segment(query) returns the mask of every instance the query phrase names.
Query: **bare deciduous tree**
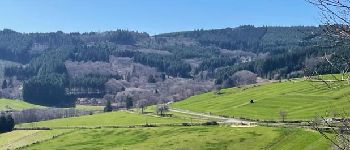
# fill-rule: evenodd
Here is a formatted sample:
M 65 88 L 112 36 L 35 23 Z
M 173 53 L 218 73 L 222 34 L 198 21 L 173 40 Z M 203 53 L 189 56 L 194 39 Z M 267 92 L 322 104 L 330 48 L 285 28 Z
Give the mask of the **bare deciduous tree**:
M 137 101 L 137 106 L 140 110 L 141 108 L 141 114 L 145 113 L 144 112 L 144 109 L 147 105 L 147 101 L 148 100 L 145 99 Z
M 236 86 L 252 84 L 256 83 L 257 77 L 258 76 L 254 73 L 250 71 L 244 70 L 240 71 L 239 71 L 233 74 L 231 78 L 233 82 L 234 86 Z
M 20 111 L 10 112 L 9 112 L 15 120 L 16 124 L 21 123 L 26 123 L 42 121 L 60 118 L 77 117 L 77 116 L 88 115 L 92 114 L 96 111 L 84 110 L 77 109 L 71 108 L 48 108 L 46 109 L 28 109 Z
M 168 105 L 164 104 L 158 104 L 156 109 L 156 113 L 162 116 L 163 116 L 166 111 L 168 111 L 169 108 Z
M 285 111 L 280 111 L 279 114 L 282 120 L 282 122 L 285 122 L 285 120 L 287 116 L 288 113 Z
M 319 9 L 321 16 L 321 20 L 323 24 L 322 28 L 326 36 L 327 43 L 330 43 L 331 46 L 337 46 L 343 44 L 349 44 L 350 36 L 350 0 L 305 0 L 315 6 Z M 349 135 L 350 128 L 349 123 L 348 114 L 345 110 L 341 113 L 334 110 L 333 112 L 333 118 L 327 118 L 323 116 L 319 116 L 314 122 L 309 123 L 327 139 L 330 140 L 337 149 L 347 150 L 350 149 L 350 133 Z M 317 80 L 325 85 L 328 89 L 332 89 L 350 85 L 350 77 L 349 73 L 350 63 L 350 59 L 346 55 L 333 52 L 328 54 L 326 53 L 322 59 L 338 73 L 342 76 L 331 75 L 331 79 L 320 76 L 318 72 L 314 71 L 313 75 L 308 78 L 312 80 Z M 332 132 L 336 134 L 336 138 L 333 138 L 324 132 L 324 128 L 329 128 Z M 331 57 L 337 57 L 337 61 L 332 60 Z M 341 116 L 338 119 L 337 116 Z
M 342 39 L 349 39 L 350 37 L 350 27 L 349 29 L 350 20 L 349 16 L 350 12 L 350 1 L 348 0 L 305 0 L 308 2 L 312 4 L 317 7 L 320 11 L 321 16 L 322 18 L 321 20 L 324 25 L 324 31 L 329 35 L 337 38 L 337 40 Z

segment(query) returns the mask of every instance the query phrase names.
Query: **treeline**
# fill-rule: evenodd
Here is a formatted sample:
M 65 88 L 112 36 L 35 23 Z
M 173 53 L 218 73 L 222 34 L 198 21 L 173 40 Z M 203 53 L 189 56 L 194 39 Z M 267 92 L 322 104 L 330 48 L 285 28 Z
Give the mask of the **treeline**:
M 1 51 L 0 59 L 3 59 L 18 62 L 24 64 L 28 63 L 30 61 L 34 58 L 40 55 L 44 52 L 51 49 L 56 49 L 63 46 L 70 46 L 75 45 L 81 43 L 81 40 L 72 34 L 66 34 L 60 31 L 56 32 L 48 33 L 30 33 L 26 34 L 24 33 L 20 33 L 7 29 L 3 29 L 5 30 L 0 31 L 0 53 Z
M 158 35 L 158 37 L 163 37 L 174 38 L 185 37 L 193 39 L 199 42 L 203 46 L 216 46 L 222 48 L 222 49 L 237 50 L 252 51 L 250 52 L 258 53 L 273 52 L 274 54 L 286 52 L 303 46 L 298 45 L 307 41 L 315 42 L 320 39 L 315 40 L 314 38 L 318 36 L 322 33 L 321 27 L 296 26 L 294 27 L 271 27 L 267 26 L 261 27 L 255 27 L 251 25 L 245 25 L 235 28 L 218 29 L 210 30 L 199 30 L 183 32 L 170 33 Z M 307 42 L 303 44 L 312 44 Z
M 115 31 L 101 32 L 92 32 L 80 34 L 81 33 L 76 33 L 76 36 L 78 36 L 86 43 L 103 43 L 108 42 L 116 44 L 125 45 L 135 45 L 137 42 L 142 41 L 149 38 L 149 36 L 147 33 L 143 32 L 139 32 L 124 30 L 119 29 Z
M 31 45 L 31 40 L 27 36 L 17 32 L 7 29 L 3 29 L 5 30 L 0 31 L 0 53 L 1 51 L 0 59 L 1 59 L 18 62 L 23 64 L 28 62 L 31 58 L 27 50 Z
M 103 44 L 110 43 L 126 45 L 133 45 L 140 41 L 147 39 L 150 36 L 146 33 L 135 32 L 126 30 L 119 30 L 107 32 L 100 32 L 78 33 L 64 33 L 60 31 L 48 33 L 20 33 L 9 29 L 0 30 L 0 59 L 8 60 L 18 62 L 24 64 L 28 63 L 34 58 L 51 49 L 56 49 L 65 46 L 91 45 L 91 43 L 96 43 Z
M 12 116 L 16 124 L 25 123 L 37 122 L 42 121 L 56 119 L 61 118 L 76 117 L 86 115 L 90 115 L 98 111 L 87 110 L 83 110 L 72 108 L 49 108 L 45 109 L 28 109 L 20 111 L 12 112 Z
M 264 27 L 259 27 L 257 28 L 253 26 L 249 25 L 245 25 L 235 28 L 231 28 L 211 30 L 198 30 L 185 32 L 181 32 L 165 34 L 160 35 L 160 36 L 171 37 L 177 37 L 181 36 L 195 39 L 200 42 L 201 45 L 207 46 L 214 45 L 224 49 L 241 50 L 255 50 L 259 49 L 261 42 L 262 37 L 264 36 L 268 28 Z
M 256 27 L 248 25 L 244 26 L 241 26 L 237 28 L 232 29 L 232 28 L 223 29 L 218 31 L 212 30 L 206 31 L 209 33 L 204 34 L 196 33 L 203 36 L 198 36 L 199 40 L 200 43 L 204 45 L 215 45 L 219 47 L 224 49 L 241 50 L 258 50 L 261 46 L 261 41 L 260 43 L 261 38 L 265 35 L 267 28 L 263 27 L 259 28 L 255 28 Z M 198 31 L 196 32 L 200 32 L 202 31 Z

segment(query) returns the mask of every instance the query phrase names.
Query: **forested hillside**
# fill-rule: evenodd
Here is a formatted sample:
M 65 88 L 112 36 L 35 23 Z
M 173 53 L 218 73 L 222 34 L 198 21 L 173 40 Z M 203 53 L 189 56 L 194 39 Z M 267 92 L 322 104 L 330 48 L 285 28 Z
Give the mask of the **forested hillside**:
M 0 31 L 0 59 L 8 64 L 2 67 L 1 96 L 8 98 L 18 98 L 36 104 L 49 106 L 64 107 L 73 106 L 78 103 L 101 105 L 110 100 L 119 107 L 126 107 L 127 101 L 133 101 L 132 107 L 138 107 L 140 103 L 155 104 L 161 102 L 180 100 L 199 93 L 210 91 L 217 87 L 230 87 L 242 84 L 248 84 L 256 82 L 256 77 L 275 80 L 288 78 L 299 77 L 315 73 L 336 73 L 337 71 L 330 68 L 323 58 L 327 53 L 326 58 L 342 61 L 336 54 L 345 53 L 345 58 L 349 55 L 343 51 L 348 49 L 348 44 L 334 45 L 327 45 L 321 27 L 306 27 L 302 26 L 292 27 L 257 27 L 247 25 L 234 28 L 207 30 L 197 30 L 193 31 L 169 33 L 152 36 L 146 33 L 123 30 L 104 32 L 76 33 L 64 33 L 59 31 L 52 33 L 21 33 L 7 29 Z M 327 51 L 336 52 L 331 54 Z

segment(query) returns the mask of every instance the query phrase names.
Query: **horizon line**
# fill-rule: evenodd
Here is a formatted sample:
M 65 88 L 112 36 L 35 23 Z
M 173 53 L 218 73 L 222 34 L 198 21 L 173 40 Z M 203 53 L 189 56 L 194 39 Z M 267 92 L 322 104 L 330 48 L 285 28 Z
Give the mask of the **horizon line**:
M 28 34 L 43 33 L 41 34 L 50 33 L 54 33 L 61 32 L 65 34 L 80 33 L 78 34 L 95 33 L 101 33 L 117 31 L 119 30 L 133 32 L 141 33 L 145 33 L 151 36 L 154 36 L 164 34 L 173 33 L 188 32 L 202 30 L 208 31 L 211 30 L 216 30 L 227 29 L 232 28 L 230 29 L 238 28 L 244 26 L 252 26 L 256 28 L 265 27 L 287 27 L 285 28 L 292 27 L 317 27 L 322 26 L 322 24 L 314 25 L 257 25 L 243 24 L 241 25 L 232 27 L 212 28 L 199 28 L 190 30 L 186 30 L 172 31 L 168 32 L 154 33 L 155 34 L 145 31 L 141 31 L 132 29 L 124 28 L 109 29 L 101 31 L 101 30 L 96 31 L 90 30 L 92 31 L 64 31 L 60 30 L 50 31 L 34 31 L 26 32 L 17 31 L 16 29 L 12 29 L 7 27 L 0 28 L 0 32 L 4 31 L 5 30 L 10 30 L 19 33 L 24 34 Z

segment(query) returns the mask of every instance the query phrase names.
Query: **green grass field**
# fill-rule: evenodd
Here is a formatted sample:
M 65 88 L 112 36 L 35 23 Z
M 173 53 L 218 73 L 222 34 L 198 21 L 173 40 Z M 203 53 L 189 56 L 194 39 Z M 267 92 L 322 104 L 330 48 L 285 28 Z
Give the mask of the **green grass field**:
M 0 111 L 13 110 L 20 110 L 36 108 L 46 108 L 46 107 L 38 105 L 28 103 L 24 101 L 20 100 L 4 99 L 0 99 Z M 98 106 L 82 105 L 78 105 L 77 104 L 76 109 L 85 110 L 99 111 L 103 111 L 104 107 L 105 106 Z
M 79 127 L 83 126 L 87 127 L 110 126 L 143 125 L 146 123 L 153 124 L 164 124 L 189 122 L 188 116 L 177 116 L 170 118 L 162 118 L 151 115 L 144 115 L 123 111 L 104 113 L 86 116 L 60 119 L 17 125 L 17 127 L 50 127 L 54 130 L 42 131 L 33 130 L 23 131 L 15 131 L 8 133 L 0 134 L 0 142 L 1 148 L 13 148 L 27 146 L 23 149 L 39 150 L 44 149 L 95 149 L 132 150 L 136 149 L 149 150 L 163 150 L 172 149 L 188 150 L 217 149 L 228 150 L 237 149 L 241 150 L 268 149 L 283 149 L 287 150 L 300 149 L 327 150 L 331 144 L 317 132 L 294 128 L 254 127 L 231 127 L 226 125 L 222 126 L 203 126 L 181 127 L 182 126 L 166 127 L 134 128 L 105 128 L 97 129 L 93 128 L 81 129 L 56 129 L 59 127 Z
M 17 127 L 48 127 L 52 128 L 59 127 L 82 127 L 80 126 L 86 127 L 109 126 L 118 126 L 141 125 L 145 125 L 146 123 L 151 124 L 162 124 L 179 123 L 190 122 L 191 120 L 180 117 L 164 118 L 152 115 L 142 115 L 137 113 L 133 113 L 124 111 L 117 111 L 119 112 L 103 113 L 92 115 L 78 117 L 58 119 L 46 121 L 30 123 L 17 125 Z
M 0 149 L 14 149 L 22 147 L 33 144 L 34 143 L 52 139 L 54 137 L 71 131 L 73 130 L 16 130 L 18 131 L 13 131 L 8 133 L 0 134 Z
M 104 110 L 104 106 L 98 106 L 84 105 L 76 105 L 75 109 L 76 107 L 76 109 L 85 110 L 99 111 L 103 111 Z
M 55 149 L 66 150 L 79 149 L 91 149 L 136 150 L 210 150 L 244 150 L 267 149 L 282 149 L 287 150 L 302 149 L 325 150 L 329 148 L 330 144 L 320 135 L 314 132 L 302 130 L 303 129 L 285 129 L 262 127 L 243 128 L 221 127 L 158 127 L 158 128 L 108 129 L 100 129 L 78 130 L 51 140 L 47 141 L 25 148 L 30 150 Z
M 20 110 L 34 108 L 45 108 L 42 106 L 32 104 L 19 100 L 2 99 L 0 99 L 0 111 L 13 110 Z
M 287 120 L 301 120 L 312 119 L 317 115 L 330 116 L 350 109 L 350 86 L 345 86 L 337 88 L 329 89 L 323 84 L 319 82 L 311 82 L 300 79 L 298 80 L 287 81 L 280 83 L 271 83 L 258 86 L 251 86 L 236 88 L 223 89 L 221 94 L 218 95 L 211 92 L 191 97 L 185 100 L 171 104 L 172 108 L 177 108 L 189 110 L 197 112 L 210 112 L 219 115 L 226 115 L 236 117 L 240 117 L 265 120 L 280 120 L 279 111 L 287 111 Z M 256 103 L 250 104 L 250 99 L 253 99 Z

